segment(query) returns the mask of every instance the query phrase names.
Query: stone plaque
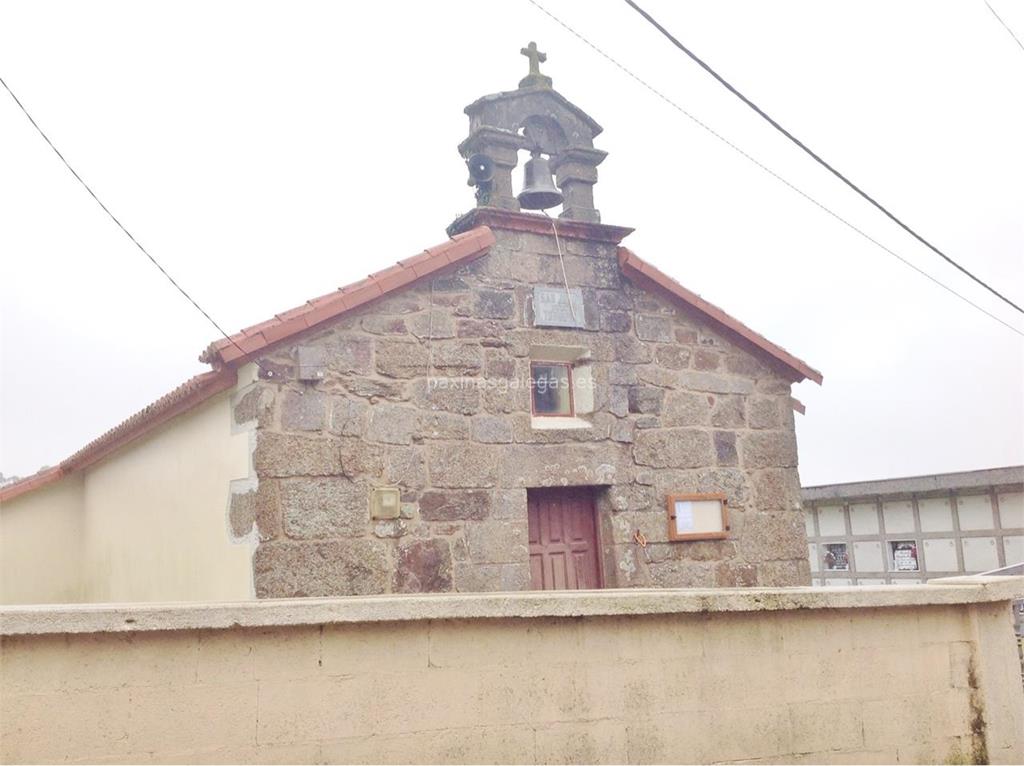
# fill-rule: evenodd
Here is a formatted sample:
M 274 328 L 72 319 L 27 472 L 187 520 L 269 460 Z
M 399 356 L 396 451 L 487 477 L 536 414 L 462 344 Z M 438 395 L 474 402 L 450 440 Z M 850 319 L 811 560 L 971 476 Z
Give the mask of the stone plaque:
M 535 286 L 533 298 L 534 326 L 565 327 L 585 327 L 582 291 L 578 288 L 572 288 L 567 292 L 564 287 L 551 287 Z

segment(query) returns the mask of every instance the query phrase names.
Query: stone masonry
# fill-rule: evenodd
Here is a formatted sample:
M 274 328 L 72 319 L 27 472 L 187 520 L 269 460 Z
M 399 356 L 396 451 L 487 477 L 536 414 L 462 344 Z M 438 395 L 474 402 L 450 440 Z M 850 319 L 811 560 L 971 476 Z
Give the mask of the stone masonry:
M 532 286 L 563 284 L 554 236 L 493 226 L 497 242 L 484 257 L 369 304 L 266 354 L 260 365 L 278 372 L 271 380 L 262 378 L 237 402 L 236 421 L 257 421 L 254 461 L 258 488 L 235 496 L 230 514 L 235 534 L 259 533 L 253 573 L 258 597 L 529 589 L 527 488 L 589 484 L 596 487 L 600 543 L 606 587 L 804 586 L 810 582 L 789 378 L 765 356 L 748 350 L 715 330 L 701 314 L 633 285 L 620 272 L 614 243 L 563 235 L 567 281 L 584 292 L 585 329 L 533 328 Z M 532 427 L 528 382 L 531 346 L 585 347 L 594 384 L 593 412 L 584 416 L 586 427 L 538 430 Z M 722 491 L 728 498 L 731 533 L 725 541 L 671 542 L 667 541 L 666 494 Z M 368 494 L 374 486 L 399 486 L 403 495 L 400 519 L 371 521 Z M 325 376 L 313 384 L 297 380 L 298 348 L 323 352 Z M 644 549 L 633 540 L 639 530 L 649 543 Z
M 694 304 L 645 290 L 625 277 L 616 246 L 630 230 L 601 225 L 592 190 L 605 153 L 593 146 L 601 125 L 554 90 L 537 65 L 547 57 L 532 43 L 520 52 L 530 60 L 530 72 L 516 90 L 485 96 L 466 107 L 471 133 L 458 149 L 469 165 L 478 207 L 448 228 L 450 234 L 488 223 L 497 241 L 486 254 L 342 314 L 299 336 L 289 336 L 260 359 L 265 374 L 237 402 L 236 421 L 257 423 L 254 459 L 257 489 L 233 497 L 230 524 L 238 537 L 258 531 L 253 576 L 258 597 L 278 597 L 445 591 L 521 590 L 531 588 L 527 489 L 557 486 L 594 487 L 603 580 L 606 587 L 795 585 L 810 583 L 790 391 L 793 371 Z M 530 362 L 551 354 L 574 363 L 574 376 L 589 383 L 574 420 L 535 422 L 531 414 Z M 669 542 L 666 496 L 686 493 L 725 493 L 731 530 L 725 540 Z M 564 267 L 549 220 L 522 213 L 511 174 L 524 151 L 548 158 L 564 205 L 560 214 Z M 534 326 L 534 287 L 571 288 L 582 291 L 584 313 L 563 330 Z M 400 518 L 372 521 L 368 501 L 374 487 L 400 488 Z M 302 366 L 323 360 L 319 376 L 300 375 Z

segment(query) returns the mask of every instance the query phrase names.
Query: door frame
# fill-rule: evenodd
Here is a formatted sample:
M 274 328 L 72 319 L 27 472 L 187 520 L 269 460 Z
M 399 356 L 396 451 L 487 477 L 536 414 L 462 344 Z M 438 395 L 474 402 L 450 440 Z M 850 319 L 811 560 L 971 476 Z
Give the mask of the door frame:
M 591 510 L 593 514 L 594 526 L 594 553 L 596 557 L 596 567 L 598 584 L 596 589 L 601 590 L 606 589 L 604 553 L 602 541 L 601 519 L 598 498 L 600 492 L 608 489 L 608 485 L 556 485 L 550 486 L 527 487 L 527 506 L 529 506 L 529 493 L 542 493 L 546 492 L 555 493 L 577 490 L 581 493 L 585 492 L 589 495 Z

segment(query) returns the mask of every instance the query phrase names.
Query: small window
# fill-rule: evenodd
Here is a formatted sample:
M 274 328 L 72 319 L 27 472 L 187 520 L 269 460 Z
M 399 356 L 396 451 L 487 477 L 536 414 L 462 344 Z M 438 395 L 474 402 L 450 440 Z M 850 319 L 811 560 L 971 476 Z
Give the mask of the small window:
M 829 543 L 825 545 L 824 563 L 826 571 L 849 571 L 850 567 L 847 545 L 844 543 Z
M 540 416 L 573 417 L 574 411 L 572 385 L 572 369 L 570 363 L 556 362 L 533 362 L 531 366 L 531 379 L 530 383 L 533 415 Z

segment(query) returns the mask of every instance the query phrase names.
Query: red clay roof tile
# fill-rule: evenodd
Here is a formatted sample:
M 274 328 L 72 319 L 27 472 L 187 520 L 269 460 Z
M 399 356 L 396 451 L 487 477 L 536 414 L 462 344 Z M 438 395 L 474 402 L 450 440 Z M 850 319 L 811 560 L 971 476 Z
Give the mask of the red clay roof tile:
M 268 320 L 246 328 L 241 331 L 242 335 L 251 336 L 260 333 L 263 329 L 273 324 L 275 320 Z
M 453 237 L 447 242 L 404 260 L 393 266 L 370 275 L 364 279 L 343 287 L 332 293 L 312 299 L 304 304 L 279 314 L 269 320 L 255 325 L 228 339 L 220 339 L 210 344 L 200 357 L 201 361 L 213 364 L 234 364 L 322 322 L 332 319 L 450 265 L 470 260 L 485 254 L 495 241 L 494 235 L 488 227 L 480 226 Z
M 705 300 L 621 245 L 618 249 L 618 260 L 623 273 L 634 280 L 667 292 L 671 297 L 698 311 L 719 326 L 731 332 L 780 364 L 798 381 L 807 378 L 821 385 L 823 378 L 821 373 L 754 331 L 718 307 Z
M 0 488 L 0 502 L 6 502 L 28 492 L 56 481 L 66 474 L 58 467 L 49 467 L 41 470 L 35 474 L 18 480 Z
M 272 344 L 291 334 L 293 330 L 293 323 L 297 322 L 302 325 L 301 329 L 307 329 L 306 318 L 309 312 L 290 321 L 280 322 L 267 327 L 262 332 L 262 334 L 268 344 Z
M 382 296 L 383 292 L 378 284 L 371 280 L 367 280 L 366 284 L 354 290 L 344 292 L 345 311 L 351 310 Z
M 209 346 L 199 359 L 212 363 L 229 364 L 237 362 L 270 346 L 411 283 L 417 279 L 459 262 L 466 261 L 484 254 L 496 240 L 487 226 L 480 226 L 356 282 L 246 328 L 228 339 L 220 339 Z M 237 375 L 233 365 L 196 376 L 92 442 L 54 468 L 50 468 L 0 489 L 0 500 L 9 500 L 93 463 L 166 421 L 235 384 Z
M 278 324 L 289 321 L 299 316 L 308 311 L 308 300 L 307 303 L 297 307 L 287 310 L 275 315 L 275 317 L 262 324 L 268 325 L 271 324 Z
M 0 488 L 0 502 L 5 502 L 27 492 L 55 481 L 75 471 L 88 467 L 118 449 L 178 415 L 191 409 L 215 395 L 234 386 L 237 381 L 237 371 L 227 368 L 203 373 L 195 376 L 91 442 L 55 467 L 46 469 L 34 475 Z
M 366 277 L 360 280 L 338 288 L 338 292 L 345 294 L 357 291 L 358 290 L 371 284 L 372 282 L 371 277 Z
M 325 295 L 314 298 L 307 301 L 307 305 L 315 308 L 327 303 L 337 300 L 338 296 L 338 290 Z
M 401 266 L 408 268 L 414 268 L 418 265 L 424 262 L 429 262 L 431 259 L 431 253 L 425 251 L 409 258 L 404 259 L 398 262 Z
M 334 295 L 331 300 L 319 303 L 313 307 L 306 318 L 307 323 L 312 327 L 344 312 L 347 308 L 344 297 L 340 295 Z
M 304 331 L 453 264 L 470 260 L 485 254 L 496 240 L 488 225 L 480 225 L 454 237 L 448 242 L 406 259 L 393 266 L 252 326 L 231 337 L 211 343 L 199 359 L 214 364 L 230 364 Z M 91 465 L 158 426 L 236 384 L 237 374 L 233 364 L 196 376 L 87 445 L 56 467 L 47 469 L 0 489 L 0 501 L 6 501 Z M 778 362 L 797 379 L 809 378 L 821 384 L 821 374 L 683 286 L 624 247 L 617 251 L 620 268 L 627 277 L 664 291 Z M 593 238 L 602 233 L 605 241 L 616 243 L 631 230 L 604 226 L 560 222 L 559 227 L 568 226 L 570 236 Z M 522 219 L 544 234 L 546 224 L 533 220 L 536 216 L 479 210 L 477 220 L 505 224 L 507 218 L 521 227 Z M 803 406 L 794 398 L 794 408 L 802 412 Z

